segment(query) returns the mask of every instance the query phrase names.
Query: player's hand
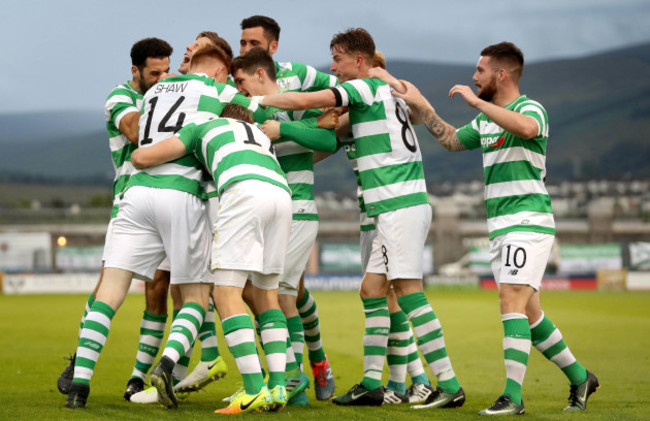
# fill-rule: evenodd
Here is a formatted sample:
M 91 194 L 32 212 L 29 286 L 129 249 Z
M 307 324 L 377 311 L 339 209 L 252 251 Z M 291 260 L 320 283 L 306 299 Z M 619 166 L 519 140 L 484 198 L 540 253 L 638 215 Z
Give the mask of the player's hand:
M 373 67 L 368 70 L 368 77 L 371 78 L 376 78 L 388 83 L 392 77 L 387 71 L 387 70 L 381 67 Z
M 326 110 L 323 114 L 317 117 L 317 124 L 319 128 L 330 129 L 336 128 L 338 126 L 339 118 L 339 113 L 333 108 L 331 108 Z
M 273 120 L 268 120 L 260 127 L 265 134 L 272 140 L 276 140 L 280 138 L 280 122 Z
M 411 83 L 405 80 L 399 80 L 403 85 L 405 89 L 403 93 L 397 91 L 393 91 L 392 94 L 396 97 L 404 100 L 414 113 L 418 113 L 419 111 L 424 109 L 428 106 L 433 108 L 426 99 L 417 88 Z
M 454 85 L 451 89 L 449 93 L 449 97 L 452 98 L 457 94 L 461 95 L 462 97 L 468 105 L 474 108 L 477 108 L 481 100 L 468 85 Z
M 381 80 L 387 83 L 395 90 L 401 93 L 405 93 L 405 88 L 401 81 L 396 78 L 390 74 L 387 70 L 381 67 L 374 67 L 368 70 L 368 78 L 376 78 Z

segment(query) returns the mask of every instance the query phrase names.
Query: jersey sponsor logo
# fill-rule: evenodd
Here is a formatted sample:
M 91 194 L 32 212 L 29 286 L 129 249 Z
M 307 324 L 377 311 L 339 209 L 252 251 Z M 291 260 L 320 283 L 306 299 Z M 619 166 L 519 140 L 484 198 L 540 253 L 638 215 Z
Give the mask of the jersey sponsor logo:
M 499 137 L 494 137 L 486 136 L 481 138 L 481 146 L 484 147 L 490 147 L 498 142 Z
M 504 143 L 505 139 L 502 135 L 495 144 L 489 144 L 488 147 L 493 148 L 497 148 L 501 146 Z
M 185 82 L 183 83 L 160 83 L 155 86 L 155 94 L 169 93 L 184 92 L 189 82 Z

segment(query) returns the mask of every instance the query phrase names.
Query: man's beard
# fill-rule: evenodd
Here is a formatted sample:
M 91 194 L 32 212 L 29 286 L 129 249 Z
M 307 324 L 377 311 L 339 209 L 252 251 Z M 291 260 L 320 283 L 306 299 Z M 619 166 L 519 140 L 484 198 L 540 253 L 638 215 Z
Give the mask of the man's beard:
M 146 92 L 152 85 L 147 84 L 147 83 L 144 77 L 141 75 L 137 82 L 140 90 L 143 94 L 146 93 Z
M 486 86 L 482 87 L 478 93 L 479 98 L 488 102 L 492 102 L 492 100 L 496 92 L 496 85 L 494 80 L 493 80 Z

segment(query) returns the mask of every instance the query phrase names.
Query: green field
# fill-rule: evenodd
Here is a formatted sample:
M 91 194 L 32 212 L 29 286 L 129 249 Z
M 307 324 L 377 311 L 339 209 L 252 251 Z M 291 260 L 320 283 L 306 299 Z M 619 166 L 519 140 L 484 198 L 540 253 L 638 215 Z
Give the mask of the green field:
M 121 397 L 135 357 L 140 319 L 144 304 L 143 295 L 130 295 L 114 320 L 109 338 L 94 375 L 87 408 L 75 411 L 64 408 L 65 397 L 56 390 L 56 380 L 66 363 L 61 358 L 74 351 L 79 320 L 86 297 L 81 295 L 15 296 L 0 296 L 0 355 L 2 362 L 0 373 L 0 419 L 5 420 L 128 420 L 208 419 L 219 416 L 211 412 L 225 404 L 220 400 L 237 389 L 240 378 L 219 331 L 220 348 L 231 370 L 224 379 L 181 402 L 177 411 L 165 410 L 156 405 L 145 406 L 127 403 Z M 586 413 L 572 414 L 562 413 L 569 392 L 568 382 L 559 369 L 533 349 L 524 385 L 525 419 L 650 420 L 650 293 L 602 292 L 548 292 L 543 293 L 543 305 L 547 314 L 561 330 L 572 351 L 583 365 L 598 375 L 602 386 L 598 393 L 592 396 Z M 468 397 L 463 409 L 414 410 L 405 405 L 371 408 L 337 407 L 330 403 L 316 401 L 312 389 L 307 390 L 313 405 L 303 408 L 289 407 L 279 413 L 249 414 L 237 417 L 307 420 L 363 420 L 476 419 L 478 411 L 491 404 L 503 389 L 505 373 L 502 357 L 502 326 L 499 318 L 496 291 L 428 291 L 427 295 L 443 325 L 448 350 L 457 375 Z M 362 345 L 363 323 L 360 300 L 355 292 L 316 292 L 312 295 L 318 300 L 323 340 L 336 380 L 338 394 L 344 392 L 362 378 Z

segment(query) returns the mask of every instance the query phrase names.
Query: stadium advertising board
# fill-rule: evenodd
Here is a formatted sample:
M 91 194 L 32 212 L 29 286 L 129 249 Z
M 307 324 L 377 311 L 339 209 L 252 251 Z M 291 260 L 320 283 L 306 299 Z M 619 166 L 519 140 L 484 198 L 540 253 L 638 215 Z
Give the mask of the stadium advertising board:
M 98 272 L 101 270 L 101 266 L 103 251 L 103 246 L 83 247 L 69 247 L 61 247 L 57 249 L 55 260 L 55 265 L 58 270 L 65 272 L 94 271 Z
M 594 273 L 600 269 L 622 269 L 622 257 L 621 246 L 616 243 L 609 243 L 607 244 L 585 245 L 568 245 L 562 244 L 560 248 L 560 253 L 559 272 L 565 274 L 588 273 Z
M 650 242 L 634 242 L 629 244 L 629 254 L 630 260 L 629 265 L 629 269 L 635 271 L 650 271 Z
M 0 233 L 0 270 L 9 273 L 32 271 L 46 271 L 52 269 L 52 248 L 51 237 L 49 233 Z

